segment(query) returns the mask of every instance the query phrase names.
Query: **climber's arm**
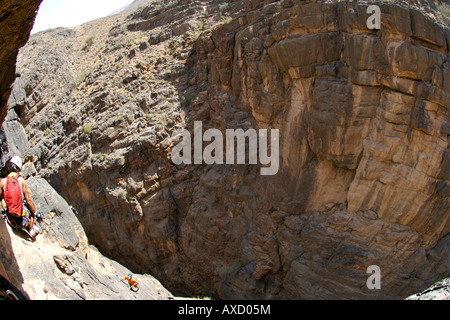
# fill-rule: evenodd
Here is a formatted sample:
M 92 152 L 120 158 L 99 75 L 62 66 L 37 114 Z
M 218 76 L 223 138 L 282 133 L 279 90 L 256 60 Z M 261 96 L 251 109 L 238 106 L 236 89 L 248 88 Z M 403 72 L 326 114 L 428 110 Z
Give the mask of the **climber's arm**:
M 32 214 L 35 215 L 36 211 L 36 208 L 34 203 L 32 199 L 31 191 L 27 184 L 23 179 L 21 182 L 22 187 L 22 191 L 27 204 Z

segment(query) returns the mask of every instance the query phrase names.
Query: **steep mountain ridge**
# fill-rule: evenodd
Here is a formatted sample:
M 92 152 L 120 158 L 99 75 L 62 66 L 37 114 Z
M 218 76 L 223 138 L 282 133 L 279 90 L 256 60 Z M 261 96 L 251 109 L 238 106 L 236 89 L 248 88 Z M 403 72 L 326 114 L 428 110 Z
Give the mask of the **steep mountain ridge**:
M 20 54 L 18 66 L 25 85 L 27 105 L 21 118 L 31 145 L 29 156 L 38 171 L 56 190 L 79 209 L 79 218 L 91 241 L 108 256 L 141 273 L 152 273 L 174 293 L 229 298 L 281 298 L 294 299 L 329 298 L 403 298 L 448 275 L 449 141 L 449 30 L 420 11 L 381 2 L 382 26 L 380 31 L 367 30 L 367 5 L 354 2 L 286 1 L 194 1 L 158 2 L 71 29 L 59 29 L 35 34 Z M 179 127 L 192 130 L 194 121 L 202 121 L 205 128 L 280 129 L 280 172 L 274 177 L 260 177 L 258 165 L 225 165 L 175 166 L 170 158 L 172 132 Z M 376 264 L 383 270 L 383 289 L 373 292 L 366 288 L 367 267 Z

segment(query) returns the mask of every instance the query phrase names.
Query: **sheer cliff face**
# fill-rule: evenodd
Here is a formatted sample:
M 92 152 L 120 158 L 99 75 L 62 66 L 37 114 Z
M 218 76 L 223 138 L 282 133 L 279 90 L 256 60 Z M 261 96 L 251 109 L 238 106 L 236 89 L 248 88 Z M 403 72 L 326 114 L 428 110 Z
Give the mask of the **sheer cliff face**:
M 35 35 L 21 53 L 19 64 L 28 97 L 27 109 L 22 119 L 30 140 L 32 157 L 39 173 L 81 212 L 79 216 L 91 242 L 100 250 L 138 272 L 150 273 L 162 281 L 172 292 L 226 298 L 404 298 L 448 274 L 449 146 L 450 67 L 449 60 L 450 31 L 418 11 L 386 4 L 381 6 L 381 31 L 367 30 L 367 6 L 354 3 L 317 3 L 313 1 L 240 1 L 218 4 L 182 1 L 174 5 L 141 7 L 135 11 L 90 23 L 72 30 L 60 29 Z M 275 176 L 261 176 L 259 165 L 204 165 L 176 166 L 171 162 L 172 132 L 179 127 L 192 130 L 194 121 L 202 121 L 204 129 L 280 129 L 280 170 Z M 366 269 L 373 264 L 382 268 L 382 290 L 368 291 Z
M 0 123 L 2 123 L 7 113 L 7 103 L 15 77 L 16 60 L 19 48 L 25 45 L 27 41 L 34 22 L 36 12 L 42 0 L 23 1 L 17 0 L 3 0 L 0 5 L 0 28 L 2 35 L 0 38 L 0 65 L 2 66 L 0 70 Z

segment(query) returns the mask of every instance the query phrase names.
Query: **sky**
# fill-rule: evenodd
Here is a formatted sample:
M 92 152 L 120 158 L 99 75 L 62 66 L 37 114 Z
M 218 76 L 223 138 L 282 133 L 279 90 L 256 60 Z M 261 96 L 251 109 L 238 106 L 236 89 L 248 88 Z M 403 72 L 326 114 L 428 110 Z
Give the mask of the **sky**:
M 74 27 L 83 23 L 107 16 L 116 10 L 131 4 L 134 0 L 43 0 L 40 6 L 35 22 L 34 27 L 31 33 L 35 33 L 41 31 L 58 27 Z

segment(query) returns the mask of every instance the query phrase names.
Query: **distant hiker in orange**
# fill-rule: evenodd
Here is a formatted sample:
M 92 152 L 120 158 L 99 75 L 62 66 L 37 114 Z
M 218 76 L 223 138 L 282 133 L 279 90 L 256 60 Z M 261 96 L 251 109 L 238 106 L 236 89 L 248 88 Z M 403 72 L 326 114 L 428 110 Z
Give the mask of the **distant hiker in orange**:
M 130 289 L 137 288 L 135 289 L 139 290 L 139 288 L 137 280 L 134 278 L 133 278 L 132 274 L 130 274 L 123 279 L 123 280 L 127 280 L 130 286 Z
M 39 233 L 39 227 L 34 222 L 39 217 L 39 213 L 37 213 L 36 208 L 31 196 L 31 192 L 25 180 L 19 175 L 22 168 L 22 161 L 20 157 L 15 156 L 7 163 L 8 176 L 0 181 L 0 197 L 2 204 L 2 209 L 5 211 L 6 215 L 17 227 L 28 231 L 31 236 L 34 237 Z

